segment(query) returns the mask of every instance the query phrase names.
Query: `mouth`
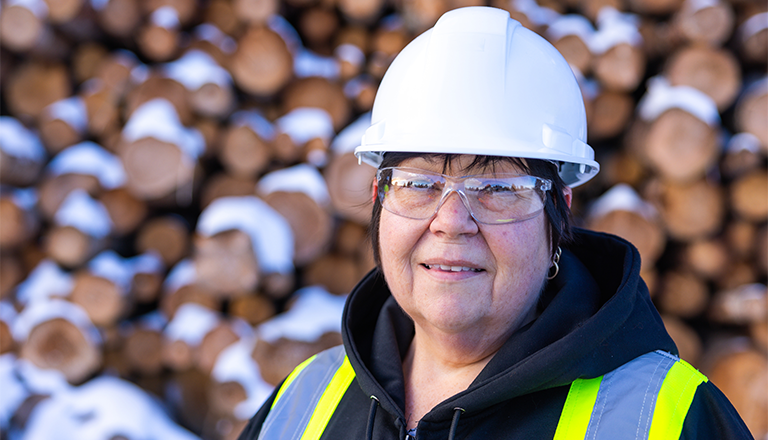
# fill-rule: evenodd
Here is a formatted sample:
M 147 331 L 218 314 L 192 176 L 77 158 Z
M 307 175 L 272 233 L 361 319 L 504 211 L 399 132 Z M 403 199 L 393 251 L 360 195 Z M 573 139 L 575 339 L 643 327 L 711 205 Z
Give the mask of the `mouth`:
M 437 270 L 449 272 L 470 272 L 477 273 L 485 271 L 483 269 L 465 266 L 459 266 L 439 264 L 421 264 L 428 270 Z

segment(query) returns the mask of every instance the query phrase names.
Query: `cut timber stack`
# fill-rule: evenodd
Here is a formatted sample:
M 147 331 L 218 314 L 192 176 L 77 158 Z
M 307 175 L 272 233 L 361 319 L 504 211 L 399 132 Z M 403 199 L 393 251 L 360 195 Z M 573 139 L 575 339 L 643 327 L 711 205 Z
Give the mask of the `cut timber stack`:
M 575 191 L 573 204 L 577 225 L 619 235 L 635 243 L 642 258 L 642 276 L 683 358 L 700 368 L 734 403 L 757 439 L 767 436 L 765 384 L 768 359 L 768 318 L 765 289 L 768 269 L 768 6 L 754 0 L 537 0 L 429 0 L 423 1 L 321 0 L 26 0 L 5 2 L 0 17 L 0 349 L 0 391 L 11 378 L 25 378 L 27 402 L 0 414 L 0 436 L 10 427 L 33 435 L 41 429 L 23 425 L 40 400 L 65 387 L 101 388 L 105 375 L 120 375 L 163 399 L 180 424 L 205 440 L 233 439 L 286 373 L 307 356 L 339 341 L 337 324 L 344 296 L 373 265 L 366 228 L 370 218 L 373 168 L 359 164 L 352 152 L 369 124 L 374 94 L 391 60 L 445 10 L 489 2 L 552 42 L 573 67 L 584 94 L 590 140 L 602 168 L 597 178 Z M 32 386 L 38 368 L 51 368 L 63 374 L 57 387 Z

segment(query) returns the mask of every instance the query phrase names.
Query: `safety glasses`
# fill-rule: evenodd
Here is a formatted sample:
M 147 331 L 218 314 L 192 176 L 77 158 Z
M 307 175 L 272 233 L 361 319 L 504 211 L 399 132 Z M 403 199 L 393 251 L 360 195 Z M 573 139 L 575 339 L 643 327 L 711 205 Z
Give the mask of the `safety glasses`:
M 503 224 L 522 221 L 535 217 L 544 208 L 546 192 L 551 189 L 553 183 L 549 180 L 527 175 L 496 173 L 488 173 L 456 177 L 415 168 L 399 167 L 380 168 L 377 173 L 378 197 L 384 209 L 394 214 L 411 219 L 428 219 L 435 215 L 444 202 L 452 192 L 456 192 L 473 218 L 478 222 L 491 225 Z

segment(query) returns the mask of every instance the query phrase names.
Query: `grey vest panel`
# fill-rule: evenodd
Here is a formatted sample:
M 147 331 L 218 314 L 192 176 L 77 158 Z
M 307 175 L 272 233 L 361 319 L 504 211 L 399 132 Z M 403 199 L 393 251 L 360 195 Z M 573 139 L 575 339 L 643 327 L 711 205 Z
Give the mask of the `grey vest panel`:
M 264 423 L 258 439 L 263 440 L 300 440 L 320 399 L 331 380 L 344 361 L 345 353 L 343 346 L 338 346 L 321 353 L 305 368 L 296 376 L 273 406 Z
M 655 351 L 639 357 L 605 375 L 602 381 L 586 433 L 585 440 L 647 439 L 656 402 L 662 384 L 669 370 L 679 358 L 661 351 Z

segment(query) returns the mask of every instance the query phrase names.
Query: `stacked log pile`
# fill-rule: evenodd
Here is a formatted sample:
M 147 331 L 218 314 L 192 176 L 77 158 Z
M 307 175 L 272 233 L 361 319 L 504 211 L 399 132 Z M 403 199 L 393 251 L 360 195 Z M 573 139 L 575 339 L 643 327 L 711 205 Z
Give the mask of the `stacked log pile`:
M 572 65 L 585 93 L 590 139 L 603 171 L 575 194 L 574 211 L 579 225 L 624 236 L 640 248 L 644 280 L 684 358 L 702 370 L 732 401 L 758 439 L 768 434 L 768 294 L 768 8 L 763 1 L 627 0 L 495 0 L 491 1 L 225 0 L 31 0 L 3 2 L 0 16 L 0 344 L 0 388 L 9 393 L 0 406 L 0 437 L 11 431 L 25 438 L 51 438 L 44 421 L 73 405 L 85 411 L 104 406 L 104 437 L 232 439 L 287 371 L 311 354 L 340 342 L 337 324 L 344 295 L 373 264 L 365 237 L 373 169 L 358 165 L 352 153 L 366 126 L 376 88 L 393 56 L 448 9 L 475 4 L 498 6 L 554 44 Z M 142 395 L 158 396 L 181 431 L 166 420 L 153 420 L 154 434 L 129 430 L 101 396 L 100 391 L 118 393 L 145 410 L 135 420 L 158 411 Z

